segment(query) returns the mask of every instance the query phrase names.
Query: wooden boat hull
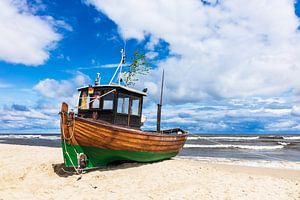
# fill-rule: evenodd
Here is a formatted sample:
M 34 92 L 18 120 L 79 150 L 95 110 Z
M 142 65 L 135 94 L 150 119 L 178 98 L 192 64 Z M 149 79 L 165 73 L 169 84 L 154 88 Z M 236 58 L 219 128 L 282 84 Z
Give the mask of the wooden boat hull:
M 62 143 L 63 154 L 65 165 L 69 167 L 75 166 L 76 167 L 80 166 L 80 155 L 84 154 L 87 159 L 84 168 L 91 168 L 100 166 L 104 166 L 112 162 L 117 161 L 152 162 L 170 158 L 177 155 L 182 148 L 187 138 L 187 133 L 177 134 L 166 134 L 151 132 L 145 132 L 125 127 L 118 126 L 101 121 L 76 117 L 74 115 L 67 112 L 67 106 L 62 105 L 61 121 Z
M 88 158 L 87 164 L 85 168 L 92 168 L 96 167 L 105 166 L 112 162 L 119 161 L 125 161 L 148 162 L 152 162 L 167 159 L 176 156 L 179 152 L 138 152 L 122 150 L 117 150 L 105 149 L 89 146 L 82 146 L 78 145 L 72 146 L 67 143 L 66 148 L 72 160 L 64 153 L 64 160 L 65 166 L 70 167 L 74 167 L 72 166 L 79 167 L 78 160 L 78 153 L 84 153 Z M 73 149 L 76 148 L 77 152 Z M 63 147 L 63 148 L 65 152 L 65 148 Z

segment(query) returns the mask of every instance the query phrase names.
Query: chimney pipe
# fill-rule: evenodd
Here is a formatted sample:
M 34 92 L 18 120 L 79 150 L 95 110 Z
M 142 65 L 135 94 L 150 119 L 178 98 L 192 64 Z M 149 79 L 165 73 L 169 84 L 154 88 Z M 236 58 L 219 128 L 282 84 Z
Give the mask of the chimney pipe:
M 161 103 L 157 104 L 157 132 L 160 132 L 161 119 L 161 115 L 162 101 L 163 95 L 164 79 L 164 69 L 163 71 L 162 77 L 161 90 L 160 102 Z

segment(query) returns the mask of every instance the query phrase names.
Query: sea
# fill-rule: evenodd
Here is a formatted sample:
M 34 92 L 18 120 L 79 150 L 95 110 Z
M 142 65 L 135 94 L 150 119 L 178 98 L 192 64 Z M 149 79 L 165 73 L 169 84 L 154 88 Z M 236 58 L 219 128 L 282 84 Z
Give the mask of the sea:
M 218 134 L 218 135 L 198 135 L 191 135 L 189 136 L 185 145 L 179 156 L 182 157 L 200 159 L 211 158 L 227 160 L 250 160 L 275 161 L 300 162 L 300 134 L 289 135 L 283 134 L 285 135 L 245 135 L 235 135 L 226 134 L 222 135 Z
M 284 134 L 280 135 L 279 134 L 273 135 L 268 134 L 263 135 L 247 134 L 222 134 L 224 135 L 216 134 L 190 134 L 185 144 L 183 150 L 175 157 L 178 159 L 191 159 L 202 160 L 240 161 L 270 161 L 300 163 L 300 134 L 292 134 L 288 135 Z M 0 143 L 36 146 L 59 147 L 61 146 L 61 139 L 59 134 L 0 134 Z

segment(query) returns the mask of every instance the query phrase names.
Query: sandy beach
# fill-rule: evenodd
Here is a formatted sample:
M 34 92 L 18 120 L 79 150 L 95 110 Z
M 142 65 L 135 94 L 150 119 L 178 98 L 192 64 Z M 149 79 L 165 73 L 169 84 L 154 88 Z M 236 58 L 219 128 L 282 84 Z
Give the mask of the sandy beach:
M 57 148 L 18 145 L 0 144 L 1 151 L 0 170 L 0 199 L 119 199 L 300 199 L 300 170 L 279 168 L 257 167 L 242 166 L 235 164 L 213 163 L 201 161 L 184 159 L 174 159 L 150 164 L 128 163 L 96 170 L 83 174 L 81 179 L 77 180 L 79 176 L 65 172 L 63 167 L 61 149 Z

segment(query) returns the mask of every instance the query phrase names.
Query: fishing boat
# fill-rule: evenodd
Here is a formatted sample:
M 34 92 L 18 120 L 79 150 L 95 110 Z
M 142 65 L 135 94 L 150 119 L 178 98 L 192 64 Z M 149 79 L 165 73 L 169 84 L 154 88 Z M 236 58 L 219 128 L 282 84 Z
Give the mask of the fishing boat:
M 103 85 L 100 84 L 100 74 L 98 73 L 95 84 L 82 87 L 78 89 L 79 93 L 77 111 L 76 115 L 72 110 L 70 111 L 67 103 L 63 102 L 61 108 L 60 116 L 61 120 L 60 124 L 61 128 L 62 147 L 65 166 L 80 169 L 85 169 L 104 166 L 116 161 L 154 162 L 170 158 L 176 156 L 183 147 L 188 135 L 186 131 L 177 128 L 166 130 L 160 130 L 161 101 L 158 105 L 157 118 L 157 130 L 153 131 L 145 131 L 141 130 L 143 123 L 143 117 L 142 113 L 143 103 L 143 98 L 147 95 L 146 90 L 139 91 L 120 84 L 120 75 L 118 79 L 118 84 L 114 84 L 113 81 L 117 73 L 114 74 L 109 84 Z M 122 51 L 121 61 L 116 70 L 120 73 L 124 63 L 125 53 Z

